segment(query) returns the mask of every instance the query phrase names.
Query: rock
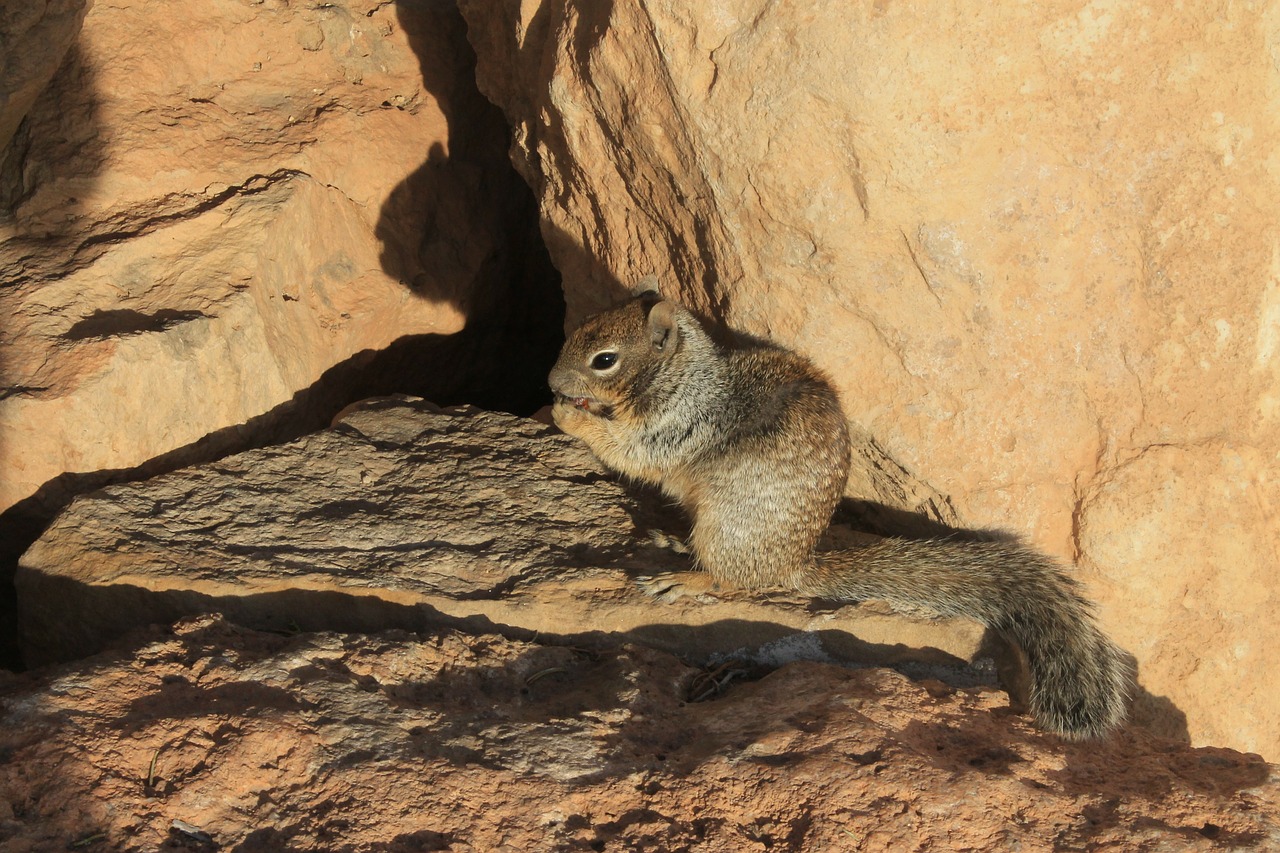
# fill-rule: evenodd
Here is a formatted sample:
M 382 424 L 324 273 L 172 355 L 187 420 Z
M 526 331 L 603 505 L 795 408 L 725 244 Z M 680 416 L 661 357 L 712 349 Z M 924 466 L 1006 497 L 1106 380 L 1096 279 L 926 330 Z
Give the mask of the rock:
M 916 683 L 887 670 L 853 670 L 817 663 L 792 664 L 758 679 L 734 679 L 713 701 L 691 702 L 688 691 L 707 676 L 666 654 L 634 646 L 597 652 L 457 632 L 275 635 L 245 630 L 216 617 L 201 617 L 137 638 L 125 649 L 0 683 L 5 720 L 0 735 L 0 851 L 177 849 L 358 851 L 717 850 L 1158 849 L 1164 851 L 1273 848 L 1280 844 L 1280 773 L 1257 757 L 1217 748 L 1192 749 L 1132 731 L 1103 744 L 1068 744 L 1038 733 L 1005 713 L 997 693 Z
M 1079 565 L 1106 629 L 1138 658 L 1143 684 L 1185 713 L 1185 737 L 1280 757 L 1280 672 L 1270 661 L 1280 635 L 1276 627 L 1279 481 L 1270 473 L 1280 455 L 1280 257 L 1279 116 L 1273 108 L 1280 13 L 1274 7 L 1213 4 L 1096 6 L 851 2 L 793 5 L 753 2 L 690 4 L 667 0 L 494 4 L 463 0 L 482 90 L 504 109 L 515 130 L 514 160 L 540 201 L 548 247 L 565 280 L 570 325 L 652 271 L 667 291 L 708 316 L 806 352 L 835 377 L 861 445 L 849 494 L 964 526 L 1006 528 Z
M 320 4 L 127 0 L 93 5 L 69 61 L 34 105 L 9 151 L 4 176 L 17 184 L 11 215 L 0 226 L 0 435 L 0 509 L 44 521 L 74 495 L 110 481 L 143 476 L 318 429 L 345 403 L 377 393 L 414 392 L 520 408 L 536 409 L 559 333 L 559 293 L 538 238 L 530 193 L 507 162 L 508 131 L 499 112 L 476 92 L 464 24 L 451 4 L 337 0 Z M 41 6 L 71 18 L 74 3 Z
M 5 150 L 22 120 L 51 79 L 75 41 L 87 9 L 87 0 L 38 0 L 34 2 L 6 4 L 0 11 L 0 153 Z M 5 187 L 0 183 L 0 200 L 6 198 Z
M 96 653 L 131 630 L 215 610 L 249 627 L 282 631 L 424 629 L 444 625 L 585 644 L 636 640 L 704 662 L 713 656 L 773 661 L 806 657 L 947 668 L 986 658 L 982 630 L 970 621 L 907 619 L 874 606 L 822 604 L 787 596 L 726 593 L 710 600 L 658 604 L 638 591 L 631 576 L 682 567 L 683 558 L 650 542 L 650 532 L 680 531 L 680 519 L 661 512 L 658 496 L 630 492 L 605 473 L 580 443 L 539 422 L 471 409 L 446 412 L 422 401 L 387 398 L 349 412 L 334 429 L 138 483 L 114 486 L 76 500 L 21 559 L 16 579 L 24 657 L 30 666 Z M 981 665 L 957 677 L 990 678 Z

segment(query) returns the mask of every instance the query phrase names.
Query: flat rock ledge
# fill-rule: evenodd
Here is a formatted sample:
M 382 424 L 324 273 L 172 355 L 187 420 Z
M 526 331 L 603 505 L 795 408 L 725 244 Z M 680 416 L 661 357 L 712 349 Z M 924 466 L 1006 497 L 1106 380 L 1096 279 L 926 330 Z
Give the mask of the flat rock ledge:
M 29 665 L 71 660 L 99 651 L 134 629 L 213 611 L 250 628 L 282 632 L 415 630 L 449 627 L 560 643 L 635 642 L 678 653 L 693 663 L 731 656 L 766 663 L 798 658 L 930 667 L 958 679 L 991 677 L 991 666 L 964 666 L 982 658 L 983 630 L 971 622 L 906 618 L 873 605 L 836 605 L 779 595 L 727 594 L 671 604 L 658 603 L 637 591 L 633 576 L 684 567 L 686 558 L 654 543 L 653 531 L 680 532 L 681 520 L 657 494 L 637 492 L 606 473 L 582 445 L 541 422 L 467 408 L 445 410 L 413 398 L 381 398 L 344 413 L 334 427 L 288 444 L 259 449 L 139 483 L 111 487 L 76 500 L 22 558 L 17 575 L 23 652 Z
M 719 675 L 690 667 L 671 655 L 634 644 L 598 652 L 443 629 L 426 635 L 309 633 L 285 636 L 242 629 L 218 617 L 197 617 L 135 636 L 129 643 L 85 660 L 16 676 L 0 674 L 0 853 L 73 850 L 406 853 L 413 851 L 884 851 L 1187 851 L 1280 849 L 1280 769 L 1255 756 L 1217 748 L 1192 749 L 1129 729 L 1102 743 L 1068 744 L 1034 730 L 996 691 L 913 681 L 890 669 L 790 663 L 757 681 L 731 681 L 712 699 L 694 703 L 689 696 Z

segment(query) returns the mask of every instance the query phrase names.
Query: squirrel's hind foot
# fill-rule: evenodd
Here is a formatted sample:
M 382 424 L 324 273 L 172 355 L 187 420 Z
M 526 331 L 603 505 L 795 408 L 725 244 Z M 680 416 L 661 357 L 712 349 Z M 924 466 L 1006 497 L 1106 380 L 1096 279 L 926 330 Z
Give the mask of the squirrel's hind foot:
M 649 576 L 636 577 L 637 586 L 646 594 L 666 603 L 670 603 L 684 596 L 695 597 L 709 593 L 717 588 L 715 580 L 705 572 L 693 571 L 689 572 L 672 572 Z

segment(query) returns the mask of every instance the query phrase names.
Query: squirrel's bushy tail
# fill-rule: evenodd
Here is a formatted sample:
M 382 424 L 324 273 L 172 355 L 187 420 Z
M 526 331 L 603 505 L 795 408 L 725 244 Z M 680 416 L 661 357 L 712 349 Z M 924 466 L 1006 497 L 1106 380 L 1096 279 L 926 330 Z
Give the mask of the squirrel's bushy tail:
M 997 541 L 886 539 L 866 547 L 819 554 L 805 581 L 806 593 L 842 600 L 880 599 L 894 605 L 926 609 L 943 616 L 960 616 L 974 619 L 1016 643 L 1026 655 L 1031 676 L 1029 705 L 1043 728 L 1073 739 L 1101 736 L 1124 720 L 1132 676 L 1125 654 L 1096 627 L 1090 602 L 1079 594 L 1076 583 L 1055 560 L 1015 542 Z

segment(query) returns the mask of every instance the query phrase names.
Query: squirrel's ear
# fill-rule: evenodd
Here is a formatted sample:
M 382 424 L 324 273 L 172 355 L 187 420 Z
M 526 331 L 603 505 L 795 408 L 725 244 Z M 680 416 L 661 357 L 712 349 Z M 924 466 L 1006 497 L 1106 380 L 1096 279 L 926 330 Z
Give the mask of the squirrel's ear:
M 678 329 L 676 321 L 676 307 L 674 303 L 667 301 L 661 301 L 651 307 L 648 316 L 648 323 L 652 347 L 658 351 L 664 351 L 674 344 L 678 337 Z
M 649 294 L 659 295 L 659 282 L 656 275 L 650 274 L 642 279 L 631 287 L 631 293 L 632 297 L 638 297 Z

